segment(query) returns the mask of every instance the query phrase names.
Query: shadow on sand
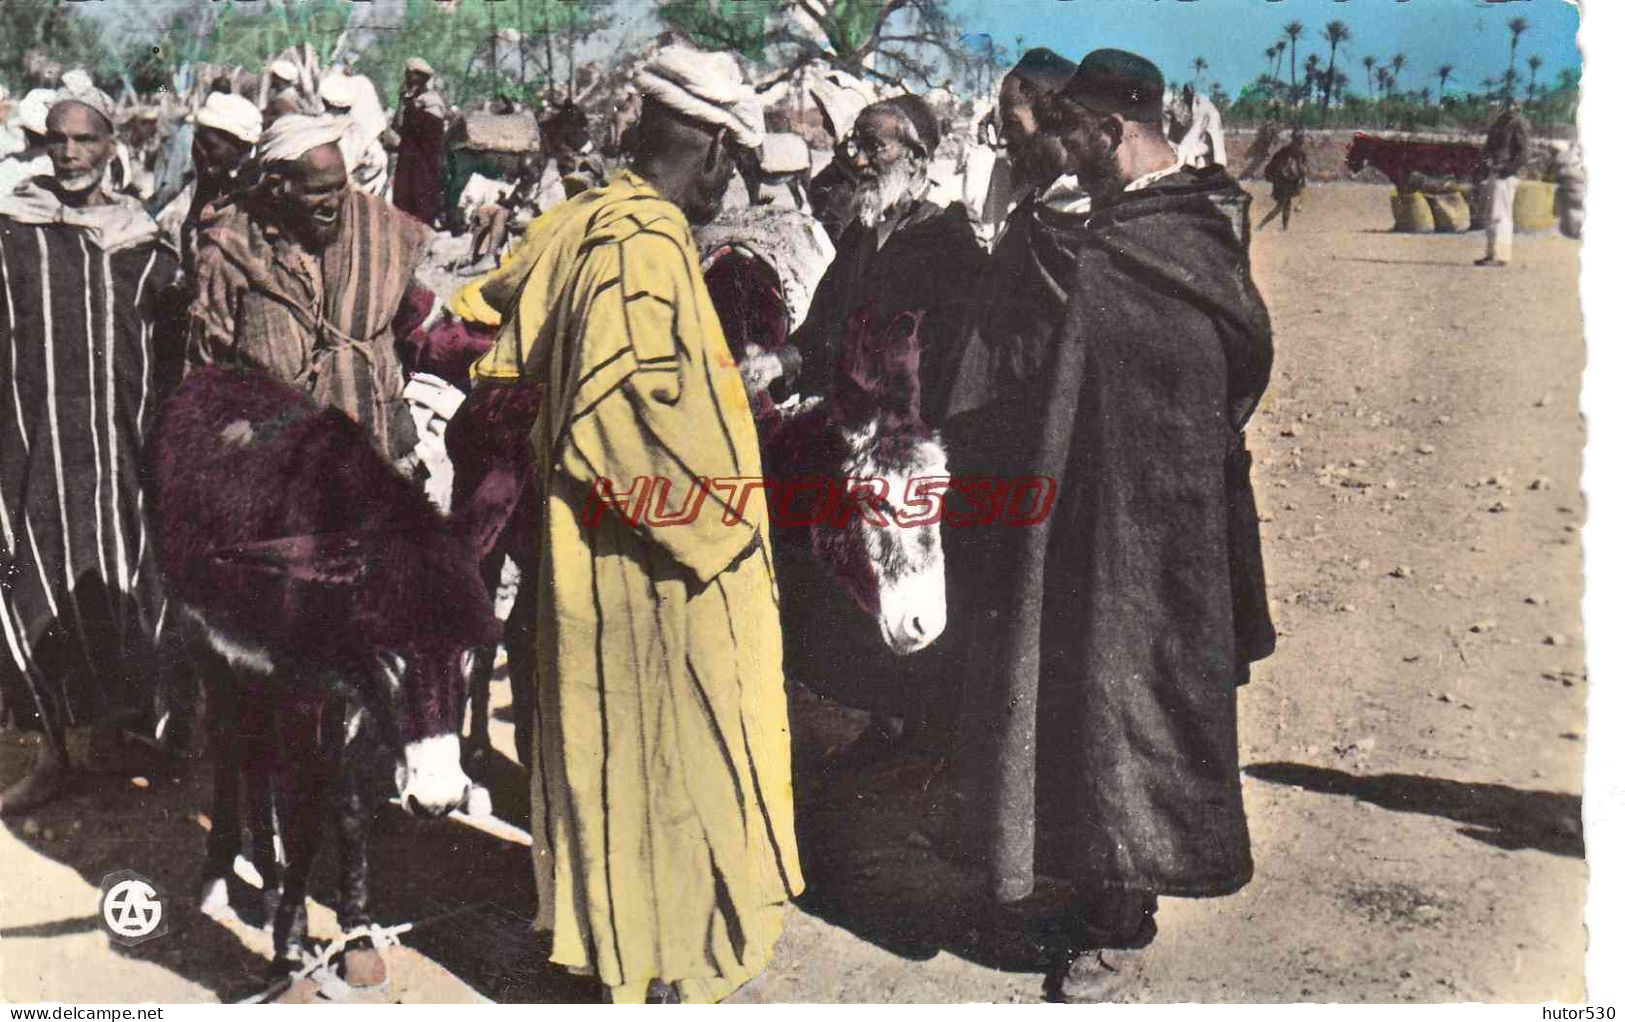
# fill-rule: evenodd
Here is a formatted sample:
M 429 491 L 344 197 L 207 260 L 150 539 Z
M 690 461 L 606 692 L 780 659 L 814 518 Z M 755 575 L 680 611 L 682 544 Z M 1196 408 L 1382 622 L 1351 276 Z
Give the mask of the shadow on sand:
M 418 924 L 402 941 L 494 1001 L 597 1002 L 598 986 L 548 965 L 546 944 L 531 932 L 535 891 L 529 849 L 452 821 L 413 818 L 393 807 L 384 807 L 376 822 L 373 844 L 373 917 L 383 926 L 411 920 Z M 131 869 L 151 879 L 164 896 L 171 928 L 167 936 L 129 948 L 112 945 L 115 953 L 159 965 L 231 1002 L 264 990 L 267 959 L 243 942 L 233 930 L 199 913 L 196 902 L 210 798 L 210 764 L 202 759 L 185 761 L 172 776 L 149 776 L 146 788 L 132 785 L 128 777 L 111 774 L 82 774 L 69 794 L 23 820 L 7 819 L 8 829 L 34 852 L 70 867 L 93 887 L 114 870 Z M 523 828 L 528 799 L 523 772 L 508 760 L 485 774 L 499 815 Z M 87 932 L 99 928 L 93 891 L 85 904 L 64 912 L 64 918 L 0 930 L 0 938 L 37 938 Z M 335 904 L 333 842 L 328 840 L 313 878 L 313 899 L 330 907 Z M 0 747 L 0 776 L 13 776 L 25 768 L 31 754 L 10 732 Z
M 1573 858 L 1584 859 L 1580 796 L 1552 792 L 1523 790 L 1497 784 L 1452 781 L 1408 774 L 1361 775 L 1296 763 L 1274 762 L 1247 766 L 1243 772 L 1265 782 L 1295 786 L 1318 793 L 1350 796 L 1393 811 L 1425 814 L 1463 823 L 1462 834 L 1506 850 L 1531 849 Z

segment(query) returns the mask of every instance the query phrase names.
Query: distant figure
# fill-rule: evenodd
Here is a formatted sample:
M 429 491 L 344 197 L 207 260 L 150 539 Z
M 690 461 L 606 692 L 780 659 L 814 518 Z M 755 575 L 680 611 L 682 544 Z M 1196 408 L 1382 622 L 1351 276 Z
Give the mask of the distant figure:
M 412 57 L 405 62 L 403 80 L 393 126 L 400 139 L 396 165 L 393 200 L 395 207 L 434 227 L 443 215 L 443 185 L 444 139 L 448 108 L 443 96 L 432 87 L 434 71 L 423 59 Z
M 0 196 L 9 195 L 20 186 L 39 176 L 53 174 L 52 163 L 46 152 L 46 121 L 48 112 L 56 100 L 56 91 L 48 89 L 32 89 L 16 103 L 7 126 L 14 140 L 13 150 L 0 159 Z
M 286 114 L 307 112 L 307 105 L 299 88 L 299 70 L 293 62 L 285 59 L 280 59 L 272 62 L 268 68 L 270 79 L 270 97 L 264 112 L 264 120 L 266 125 Z
M 1514 202 L 1520 173 L 1528 156 L 1529 132 L 1527 123 L 1522 116 L 1520 102 L 1509 96 L 1489 131 L 1484 151 L 1484 166 L 1489 178 L 1489 189 L 1486 225 L 1486 255 L 1474 264 L 1483 267 L 1505 267 L 1511 262 L 1514 221 Z
M 339 143 L 347 168 L 356 187 L 370 196 L 383 196 L 388 184 L 388 158 L 380 139 L 381 132 L 387 125 L 382 119 L 382 110 L 372 110 L 377 106 L 370 80 L 334 70 L 322 81 L 319 92 L 326 113 L 344 122 L 344 134 Z
M 1289 142 L 1276 153 L 1265 168 L 1264 175 L 1272 187 L 1272 197 L 1276 204 L 1258 224 L 1260 230 L 1277 216 L 1281 216 L 1283 232 L 1288 229 L 1294 204 L 1306 188 L 1308 164 L 1303 128 L 1294 128 Z
M 1189 83 L 1182 88 L 1175 110 L 1175 121 L 1181 131 L 1177 139 L 1176 158 L 1180 166 L 1199 168 L 1227 163 L 1224 134 L 1219 111 L 1207 95 L 1197 93 Z

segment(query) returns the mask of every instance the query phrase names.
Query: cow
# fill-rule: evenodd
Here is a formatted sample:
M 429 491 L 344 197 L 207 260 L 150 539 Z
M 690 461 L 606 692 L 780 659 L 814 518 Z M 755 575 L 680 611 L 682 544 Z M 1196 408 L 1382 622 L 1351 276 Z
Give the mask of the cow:
M 273 972 L 288 976 L 302 965 L 309 875 L 321 843 L 325 808 L 336 810 L 340 872 L 338 918 L 346 933 L 368 927 L 368 824 L 392 786 L 407 811 L 438 816 L 464 803 L 471 786 L 458 761 L 464 694 L 463 661 L 468 650 L 496 640 L 497 627 L 470 540 L 482 523 L 439 516 L 415 485 L 382 460 L 357 422 L 262 374 L 205 367 L 190 373 L 162 408 L 147 448 L 147 480 L 157 522 L 159 559 L 167 592 L 194 633 L 215 745 L 215 802 L 203 871 L 205 912 L 223 909 L 240 841 L 238 778 L 247 789 L 254 864 L 263 879 L 261 910 L 272 916 Z M 363 941 L 347 947 L 342 964 L 350 986 L 374 986 L 386 980 L 378 951 Z M 273 823 L 284 850 L 283 864 L 274 855 Z
M 1369 165 L 1379 170 L 1403 193 L 1414 191 L 1413 177 L 1419 174 L 1426 178 L 1453 178 L 1462 182 L 1469 182 L 1480 176 L 1483 158 L 1481 145 L 1464 142 L 1438 142 L 1391 138 L 1356 132 L 1346 150 L 1346 164 L 1351 171 L 1357 173 Z

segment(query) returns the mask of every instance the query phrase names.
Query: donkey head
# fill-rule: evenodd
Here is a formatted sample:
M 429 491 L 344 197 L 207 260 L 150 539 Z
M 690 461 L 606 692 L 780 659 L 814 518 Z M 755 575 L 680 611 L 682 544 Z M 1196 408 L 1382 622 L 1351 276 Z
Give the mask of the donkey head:
M 421 652 L 405 658 L 385 654 L 380 660 L 380 668 L 387 685 L 390 709 L 374 716 L 383 721 L 391 739 L 398 739 L 394 781 L 403 806 L 410 812 L 438 817 L 464 804 L 472 783 L 462 769 L 460 735 L 463 700 L 466 689 L 463 656 Z
M 845 444 L 841 469 L 848 487 L 841 513 L 814 527 L 813 547 L 861 608 L 875 616 L 887 645 L 898 654 L 911 654 L 933 643 L 946 626 L 946 582 L 938 514 L 913 523 L 898 514 L 918 507 L 932 480 L 947 480 L 946 452 L 937 436 L 919 416 L 920 313 L 903 313 L 880 329 L 871 329 L 871 310 L 861 309 L 849 319 L 838 374 L 827 400 L 829 417 Z

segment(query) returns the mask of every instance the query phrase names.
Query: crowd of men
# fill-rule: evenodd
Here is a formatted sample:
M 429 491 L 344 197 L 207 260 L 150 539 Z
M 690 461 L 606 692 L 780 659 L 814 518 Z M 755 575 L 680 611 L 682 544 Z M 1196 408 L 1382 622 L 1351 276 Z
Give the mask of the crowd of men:
M 713 508 L 677 529 L 582 514 L 605 480 L 619 493 L 638 477 L 690 480 L 760 476 L 753 392 L 827 395 L 840 373 L 848 321 L 919 315 L 921 417 L 946 438 L 954 474 L 1054 478 L 1060 492 L 1051 516 L 1026 529 L 947 530 L 950 617 L 936 660 L 951 677 L 966 825 L 959 847 L 987 873 L 990 905 L 1020 905 L 1046 877 L 1071 891 L 1063 909 L 1021 925 L 1050 954 L 1059 995 L 1084 1002 L 1113 998 L 1142 974 L 1160 898 L 1233 894 L 1253 873 L 1237 763 L 1236 690 L 1273 647 L 1244 429 L 1270 378 L 1271 324 L 1248 267 L 1248 198 L 1223 167 L 1222 138 L 1183 159 L 1164 129 L 1164 76 L 1144 57 L 1104 48 L 1075 63 L 1046 49 L 1025 54 L 999 90 L 997 143 L 1010 161 L 1013 203 L 989 252 L 961 204 L 932 202 L 929 169 L 944 127 L 927 102 L 901 95 L 865 105 L 838 143 L 845 226 L 804 321 L 786 346 L 737 367 L 705 286 L 693 229 L 716 219 L 739 163 L 762 144 L 763 111 L 732 57 L 669 46 L 637 73 L 641 109 L 623 170 L 538 216 L 493 273 L 471 284 L 496 336 L 473 370 L 473 387 L 537 386 L 542 405 L 532 433 L 538 520 L 536 620 L 533 815 L 539 918 L 557 965 L 597 977 L 613 1001 L 715 1001 L 734 994 L 767 967 L 789 903 L 804 887 L 797 846 L 778 602 L 765 512 L 753 504 L 738 523 Z M 15 189 L 0 196 L 0 365 L 0 522 L 4 527 L 4 712 L 44 731 L 39 763 L 0 795 L 5 816 L 37 808 L 70 782 L 67 729 L 89 726 L 116 755 L 186 659 L 155 568 L 141 488 L 141 444 L 166 391 L 190 366 L 221 365 L 272 376 L 357 420 L 382 458 L 412 473 L 416 441 L 399 342 L 433 304 L 414 277 L 438 221 L 446 107 L 426 63 L 411 61 L 390 122 L 365 78 L 332 75 L 311 98 L 281 66 L 264 110 L 222 86 L 189 119 L 192 172 L 156 218 L 113 184 L 115 105 L 91 83 L 77 80 L 32 101 Z M 895 742 L 921 722 L 877 714 L 874 742 Z M 397 134 L 392 201 L 381 135 Z

